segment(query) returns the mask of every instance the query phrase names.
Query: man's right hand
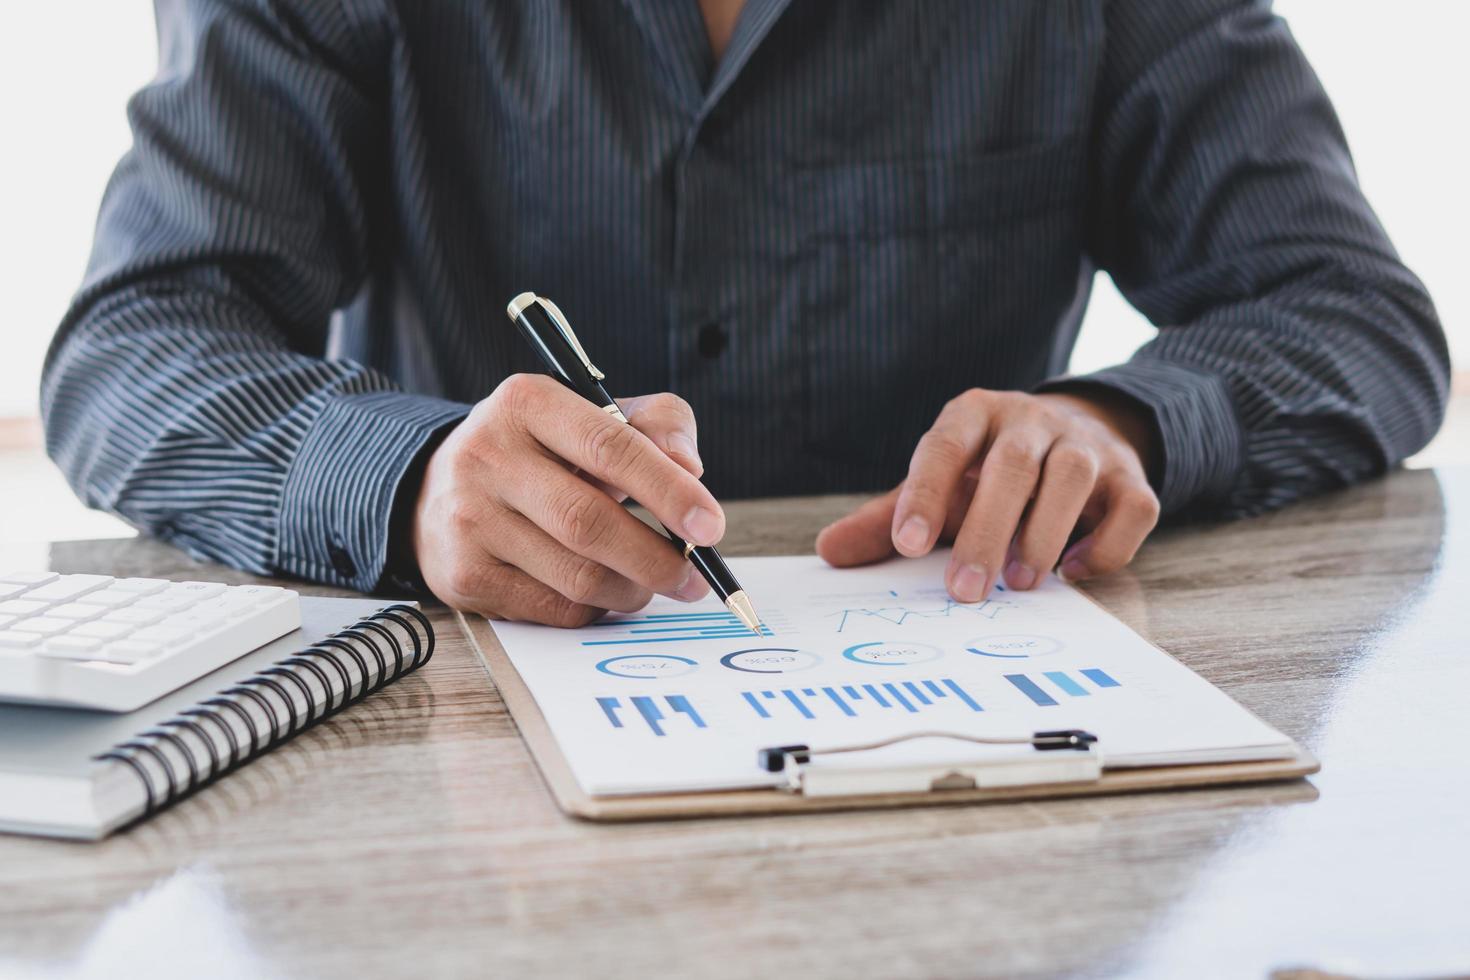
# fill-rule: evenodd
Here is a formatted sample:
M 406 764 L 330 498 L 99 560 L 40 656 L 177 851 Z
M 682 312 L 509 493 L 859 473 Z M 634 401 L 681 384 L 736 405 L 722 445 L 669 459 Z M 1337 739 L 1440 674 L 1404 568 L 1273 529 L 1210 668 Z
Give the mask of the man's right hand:
M 432 593 L 452 606 L 496 618 L 533 621 L 566 627 L 586 625 L 607 610 L 637 611 L 657 592 L 690 602 L 705 596 L 709 587 L 670 541 L 619 505 L 630 496 L 671 529 L 692 543 L 712 546 L 724 535 L 723 511 L 697 478 L 702 472 L 692 411 L 682 399 L 666 393 L 619 401 L 632 426 L 624 424 L 547 376 L 515 375 L 506 379 L 460 423 L 430 457 L 414 510 L 412 541 L 421 572 Z

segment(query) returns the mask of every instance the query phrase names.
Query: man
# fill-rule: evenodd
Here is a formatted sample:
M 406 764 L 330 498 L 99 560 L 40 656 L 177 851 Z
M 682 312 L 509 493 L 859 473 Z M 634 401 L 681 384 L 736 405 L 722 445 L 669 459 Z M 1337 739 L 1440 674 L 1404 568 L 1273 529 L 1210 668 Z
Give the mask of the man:
M 706 587 L 671 547 L 617 504 L 630 495 L 689 541 L 714 544 L 726 528 L 718 497 L 893 489 L 822 532 L 816 549 L 839 566 L 955 544 L 945 584 L 958 600 L 979 600 L 1001 579 L 1024 590 L 1053 568 L 1076 579 L 1124 566 L 1159 518 L 1243 516 L 1382 472 L 1426 443 L 1441 421 L 1449 374 L 1444 339 L 1422 285 L 1403 267 L 1357 187 L 1340 129 L 1318 82 L 1268 3 L 1243 0 L 503 0 L 158 0 L 162 71 L 130 104 L 135 143 L 107 189 L 88 277 L 53 344 L 42 389 L 50 451 L 83 498 L 205 558 L 362 589 L 405 589 L 420 577 L 445 602 L 486 614 L 569 625 L 642 605 L 654 591 L 694 601 Z M 507 300 L 528 288 L 559 302 L 618 392 L 661 392 L 626 401 L 634 432 L 540 376 L 503 313 Z M 1161 330 L 1132 360 L 1086 378 L 1060 376 L 1099 266 Z

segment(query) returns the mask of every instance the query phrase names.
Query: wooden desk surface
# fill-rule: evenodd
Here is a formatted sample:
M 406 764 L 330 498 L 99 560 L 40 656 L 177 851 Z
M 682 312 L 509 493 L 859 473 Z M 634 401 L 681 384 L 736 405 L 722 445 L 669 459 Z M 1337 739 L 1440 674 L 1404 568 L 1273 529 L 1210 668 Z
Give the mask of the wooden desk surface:
M 0 976 L 647 976 L 1258 976 L 1298 966 L 1393 978 L 1470 972 L 1470 471 L 1413 471 L 1250 522 L 1159 534 L 1130 571 L 1089 588 L 1109 609 L 1312 750 L 1324 762 L 1322 774 L 1295 784 L 1001 806 L 602 826 L 572 821 L 557 812 L 482 667 L 441 609 L 441 649 L 430 667 L 141 827 L 95 846 L 0 836 Z M 807 551 L 816 529 L 851 503 L 847 498 L 731 504 L 726 554 Z M 53 544 L 49 559 L 55 570 L 247 580 L 149 541 Z

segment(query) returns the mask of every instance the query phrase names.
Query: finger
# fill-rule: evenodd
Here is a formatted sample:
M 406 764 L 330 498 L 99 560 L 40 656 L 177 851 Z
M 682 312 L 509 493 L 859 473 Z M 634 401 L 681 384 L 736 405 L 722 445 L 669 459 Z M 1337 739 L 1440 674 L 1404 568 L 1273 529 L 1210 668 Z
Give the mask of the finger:
M 1054 567 L 1093 492 L 1098 472 L 1098 459 L 1089 446 L 1063 438 L 1052 446 L 1046 457 L 1035 499 L 1022 521 L 1021 529 L 1011 547 L 1011 557 L 1004 570 L 1006 585 L 1023 591 L 1032 588 Z
M 554 391 L 542 386 L 533 392 L 511 391 L 513 417 L 524 427 L 524 431 L 557 457 L 631 496 L 682 537 L 698 545 L 713 545 L 723 536 L 725 524 L 723 512 L 707 489 L 696 478 L 664 453 L 642 432 L 609 416 L 572 392 L 553 382 Z M 498 391 L 511 387 L 507 380 Z M 515 387 L 530 389 L 530 382 Z
M 621 409 L 632 425 L 645 435 L 668 456 L 697 478 L 703 475 L 704 468 L 697 447 L 697 428 L 693 410 L 684 399 L 669 393 L 660 393 L 618 400 Z
M 630 612 L 643 608 L 653 596 L 651 591 L 599 562 L 568 549 L 526 518 L 518 514 L 508 514 L 497 529 L 495 547 L 499 555 L 514 556 L 514 564 L 535 579 L 576 603 L 606 610 Z
M 980 463 L 975 463 L 966 468 L 954 493 L 951 498 L 943 530 L 938 540 L 944 542 L 953 542 L 963 524 L 966 515 L 978 486 Z
M 498 490 L 501 500 L 574 554 L 607 567 L 650 591 L 690 598 L 700 597 L 703 580 L 669 540 L 579 477 L 572 474 L 552 460 L 535 455 L 527 461 L 523 478 L 508 482 Z
M 1071 581 L 1108 574 L 1124 567 L 1130 562 L 1145 539 L 1157 524 L 1160 512 L 1158 499 L 1146 482 L 1140 476 L 1132 475 L 1114 480 L 1106 489 L 1105 513 L 1095 529 L 1069 548 L 1063 557 L 1059 571 L 1064 580 Z
M 988 405 L 983 392 L 972 391 L 951 400 L 940 413 L 935 423 L 919 441 L 896 504 L 891 531 L 895 549 L 906 556 L 917 557 L 929 552 L 944 526 L 950 504 L 963 473 L 979 453 L 987 433 Z
M 574 602 L 519 569 L 487 558 L 459 569 L 448 589 L 434 591 L 452 607 L 492 618 L 533 622 L 568 628 L 585 626 L 602 615 L 603 609 Z
M 1007 429 L 998 436 L 983 460 L 977 489 L 964 523 L 957 536 L 947 576 L 947 585 L 952 596 L 962 602 L 975 602 L 985 597 L 999 576 L 1005 554 L 1040 476 L 1041 464 L 1055 435 L 1047 429 L 1027 426 Z
M 846 567 L 871 563 L 888 558 L 894 553 L 891 532 L 893 511 L 899 492 L 899 487 L 886 494 L 868 501 L 849 514 L 827 526 L 818 535 L 815 545 L 818 555 L 834 567 Z

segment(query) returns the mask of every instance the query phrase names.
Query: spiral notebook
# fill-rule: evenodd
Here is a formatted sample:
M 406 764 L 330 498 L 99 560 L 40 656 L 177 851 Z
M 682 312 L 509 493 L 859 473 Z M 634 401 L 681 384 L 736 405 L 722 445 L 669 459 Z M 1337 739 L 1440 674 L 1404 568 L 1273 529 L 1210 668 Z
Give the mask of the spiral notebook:
M 120 715 L 20 705 L 0 705 L 0 831 L 96 840 L 153 815 L 425 664 L 433 654 L 434 634 L 428 619 L 414 606 L 365 599 L 301 598 L 302 627 L 130 714 Z

